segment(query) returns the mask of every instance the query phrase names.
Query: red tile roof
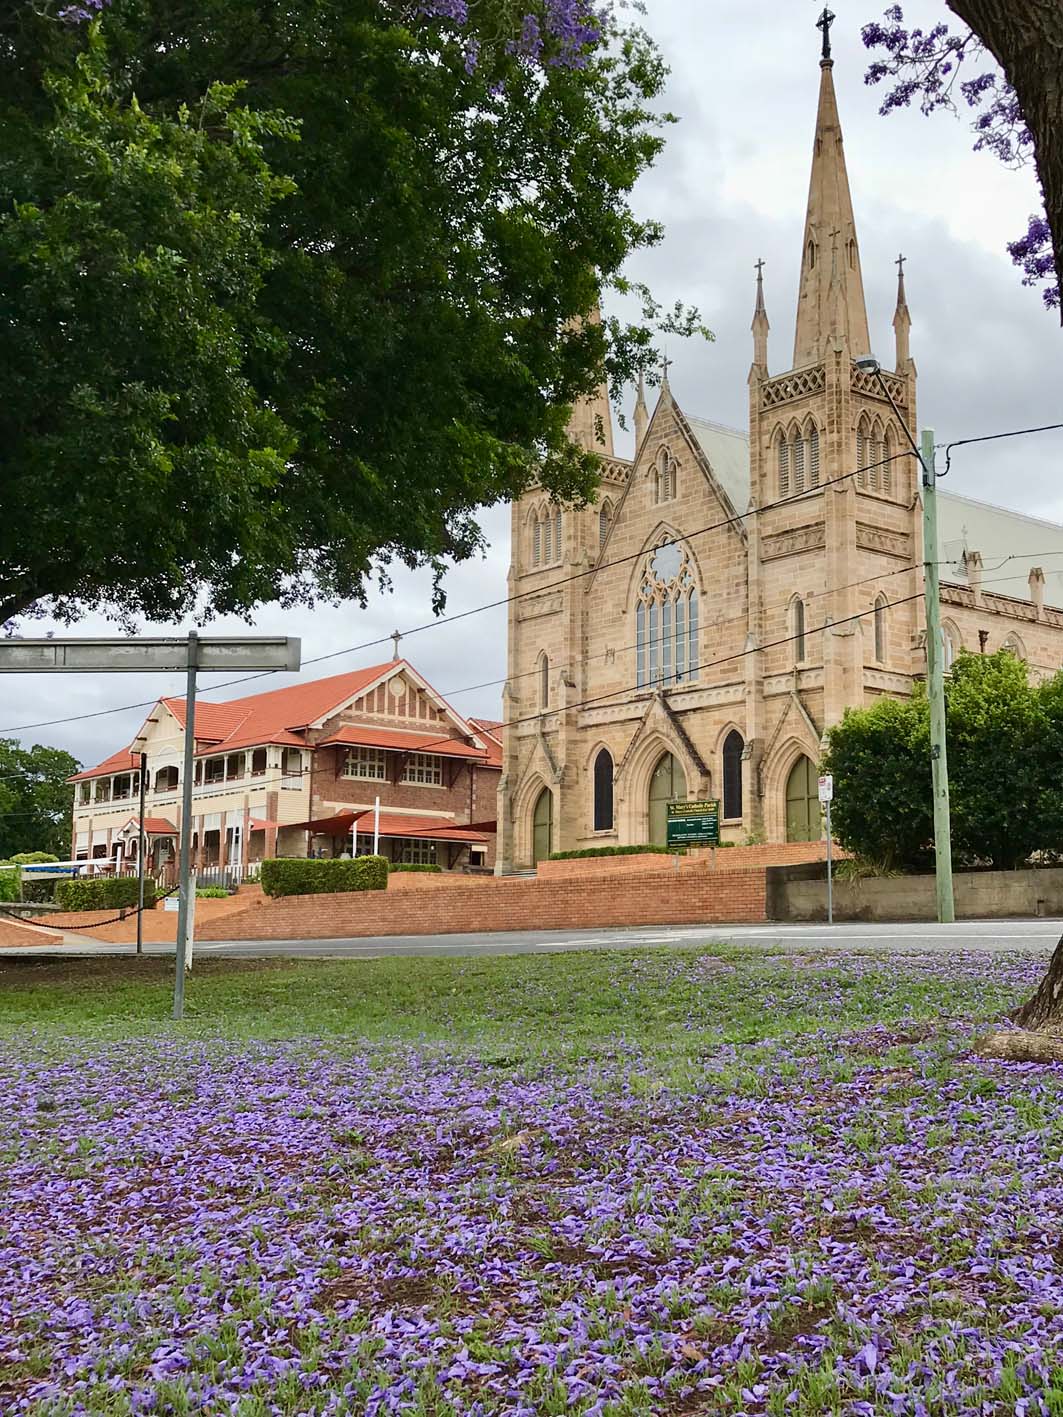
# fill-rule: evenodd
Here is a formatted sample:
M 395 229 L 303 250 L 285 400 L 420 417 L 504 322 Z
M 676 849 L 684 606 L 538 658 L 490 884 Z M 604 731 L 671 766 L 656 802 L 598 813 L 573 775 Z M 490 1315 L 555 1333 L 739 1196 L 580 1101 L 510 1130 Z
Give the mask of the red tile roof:
M 128 748 L 123 748 L 95 767 L 84 770 L 67 779 L 68 782 L 77 782 L 101 775 L 125 772 L 139 768 L 139 754 Z
M 485 738 L 487 753 L 487 766 L 501 769 L 503 765 L 502 756 L 502 733 L 503 723 L 498 721 L 478 719 L 471 719 L 472 726 Z
M 271 744 L 310 746 L 295 733 L 329 716 L 388 672 L 404 666 L 423 683 L 423 677 L 404 659 L 218 703 L 196 699 L 196 739 L 206 745 L 196 750 L 199 756 Z M 430 750 L 440 755 L 473 759 L 489 767 L 501 767 L 501 751 L 486 721 L 480 726 L 485 736 L 486 752 L 450 738 L 439 744 L 442 734 L 405 734 L 388 730 L 358 730 L 359 738 L 344 736 L 353 730 L 345 729 L 327 741 L 331 743 L 354 743 L 391 748 L 407 747 L 414 751 Z M 139 766 L 139 754 L 132 748 L 124 748 L 101 763 L 70 778 L 72 782 L 128 770 Z M 183 729 L 185 721 L 185 699 L 170 697 L 159 700 Z M 454 714 L 462 725 L 467 721 Z
M 420 839 L 472 843 L 486 843 L 490 838 L 483 832 L 451 822 L 444 818 L 389 811 L 382 808 L 380 818 L 380 837 L 385 838 Z M 330 817 L 291 824 L 320 834 L 337 836 L 348 834 L 357 819 L 359 835 L 372 835 L 374 808 L 345 809 Z
M 437 756 L 471 759 L 484 762 L 487 756 L 484 750 L 454 739 L 443 738 L 439 733 L 421 733 L 356 726 L 344 726 L 331 737 L 317 745 L 322 747 L 337 745 L 376 747 L 389 750 L 411 752 L 425 751 Z
M 392 838 L 421 839 L 482 843 L 490 840 L 484 833 L 435 817 L 386 811 L 382 809 L 380 820 L 380 836 Z M 360 833 L 368 835 L 373 831 L 373 812 L 371 808 L 362 814 L 359 824 Z

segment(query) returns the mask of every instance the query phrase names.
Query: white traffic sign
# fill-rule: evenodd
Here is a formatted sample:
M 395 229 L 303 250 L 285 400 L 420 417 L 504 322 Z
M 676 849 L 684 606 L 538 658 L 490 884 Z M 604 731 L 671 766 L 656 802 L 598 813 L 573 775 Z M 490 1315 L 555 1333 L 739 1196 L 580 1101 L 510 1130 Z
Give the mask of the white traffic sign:
M 833 775 L 822 775 L 818 780 L 819 800 L 821 804 L 825 804 L 830 803 L 833 799 Z

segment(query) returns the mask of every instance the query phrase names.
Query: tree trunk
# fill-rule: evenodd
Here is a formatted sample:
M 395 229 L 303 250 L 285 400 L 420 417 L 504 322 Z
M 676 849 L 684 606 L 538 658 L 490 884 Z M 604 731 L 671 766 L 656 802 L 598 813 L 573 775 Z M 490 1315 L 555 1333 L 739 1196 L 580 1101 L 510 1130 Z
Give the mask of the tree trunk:
M 1052 1035 L 1024 1030 L 1012 1030 L 993 1033 L 979 1040 L 974 1047 L 975 1054 L 988 1059 L 1046 1064 L 1051 1063 L 1063 1063 L 1063 1039 Z
M 1024 117 L 1033 137 L 1036 168 L 1044 193 L 1046 213 L 1052 235 L 1056 271 L 1063 286 L 1063 4 L 1058 0 L 946 0 L 949 9 L 967 24 L 997 60 L 1018 97 Z
M 1031 1030 L 1043 1028 L 1048 1024 L 1063 1024 L 1063 938 L 1061 938 L 1055 949 L 1046 974 L 1035 994 L 1011 1015 L 1012 1020 L 1021 1028 Z

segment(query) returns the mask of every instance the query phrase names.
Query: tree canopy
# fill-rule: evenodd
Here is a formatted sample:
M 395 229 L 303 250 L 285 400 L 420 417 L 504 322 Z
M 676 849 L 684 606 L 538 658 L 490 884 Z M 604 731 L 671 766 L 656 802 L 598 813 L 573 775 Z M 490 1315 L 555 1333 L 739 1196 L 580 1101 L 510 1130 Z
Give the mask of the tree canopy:
M 1007 650 L 991 655 L 960 654 L 946 683 L 946 725 L 953 851 L 957 861 L 1015 869 L 1037 852 L 1063 854 L 1063 783 L 1058 770 L 1063 743 L 1063 673 L 1039 685 L 1030 685 L 1026 665 Z M 829 731 L 823 770 L 835 776 L 832 824 L 839 843 L 856 854 L 884 866 L 920 867 L 932 860 L 933 825 L 930 762 L 929 704 L 922 684 L 908 700 L 883 699 L 868 709 L 848 710 L 842 722 Z
M 41 745 L 24 748 L 16 740 L 0 739 L 0 860 L 9 860 L 22 853 L 45 852 L 66 860 L 70 853 L 70 826 L 73 790 L 66 780 L 79 770 L 79 763 L 66 751 Z
M 0 16 L 0 278 L 7 309 L 0 333 L 4 385 L 0 408 L 0 619 L 35 609 L 72 620 L 89 606 L 128 620 L 247 610 L 265 599 L 358 598 L 392 560 L 438 568 L 480 548 L 476 509 L 518 496 L 534 477 L 562 500 L 592 493 L 597 459 L 567 441 L 567 411 L 605 375 L 618 388 L 648 355 L 656 309 L 638 326 L 586 320 L 605 285 L 622 285 L 625 258 L 661 234 L 632 215 L 629 190 L 661 148 L 663 118 L 653 110 L 666 72 L 647 36 L 604 19 L 591 25 L 582 0 L 544 0 L 508 42 L 509 0 L 471 6 L 336 0 L 94 0 L 60 10 L 26 2 Z M 679 311 L 665 326 L 697 324 Z

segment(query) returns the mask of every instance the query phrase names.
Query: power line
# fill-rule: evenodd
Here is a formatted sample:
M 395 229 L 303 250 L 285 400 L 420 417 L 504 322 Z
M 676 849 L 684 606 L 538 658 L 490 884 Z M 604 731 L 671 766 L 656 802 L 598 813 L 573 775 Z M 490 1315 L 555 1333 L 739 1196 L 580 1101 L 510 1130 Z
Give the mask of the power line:
M 499 608 L 529 597 L 538 597 L 578 580 L 638 559 L 648 553 L 643 549 L 612 561 L 599 563 L 560 579 L 450 615 L 444 616 L 402 632 L 403 638 L 448 624 L 453 624 L 489 610 Z M 661 542 L 657 549 L 692 540 L 697 537 L 738 524 L 749 518 L 817 495 L 829 487 L 866 473 L 872 469 L 913 455 L 905 451 L 829 480 L 788 497 L 756 507 L 685 534 Z M 87 720 L 140 708 L 151 708 L 160 700 L 156 697 L 150 700 L 18 726 L 0 729 L 0 734 L 23 732 L 42 727 Z M 389 642 L 393 636 L 388 635 L 305 660 L 301 668 L 380 646 Z M 210 686 L 212 691 L 256 681 L 285 671 L 269 670 Z
M 647 553 L 643 549 L 610 562 L 600 563 L 553 582 L 498 599 L 450 616 L 444 616 L 402 632 L 403 638 L 448 624 L 456 623 L 472 616 L 533 596 L 540 596 L 590 575 L 637 559 Z M 913 453 L 906 450 L 801 491 L 790 497 L 778 499 L 661 543 L 661 547 L 678 543 L 743 522 L 749 517 L 817 495 L 827 488 L 896 461 L 913 457 Z M 152 707 L 159 699 L 154 699 L 25 725 L 0 729 L 0 734 L 24 732 L 43 727 L 88 720 L 117 713 Z M 941 477 L 949 472 L 952 448 L 1063 429 L 1063 422 L 954 441 L 945 445 L 946 467 Z M 392 636 L 386 635 L 360 644 L 314 657 L 303 662 L 302 668 L 387 644 Z M 237 686 L 271 676 L 284 671 L 270 670 L 214 685 L 213 690 Z
M 1054 424 L 1023 428 L 1016 430 L 971 438 L 956 440 L 945 445 L 946 461 L 944 472 L 939 474 L 939 478 L 947 475 L 950 469 L 952 448 L 965 446 L 1038 433 L 1063 429 L 1063 422 Z

